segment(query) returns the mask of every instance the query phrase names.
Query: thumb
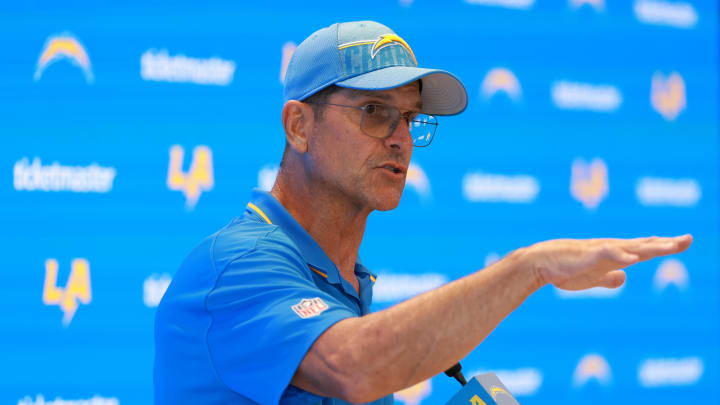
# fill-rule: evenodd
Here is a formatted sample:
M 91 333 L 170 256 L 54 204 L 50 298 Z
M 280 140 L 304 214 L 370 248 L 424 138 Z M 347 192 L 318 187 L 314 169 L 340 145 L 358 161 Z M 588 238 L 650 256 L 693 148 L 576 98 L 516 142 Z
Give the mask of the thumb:
M 626 279 L 626 274 L 624 270 L 615 270 L 607 273 L 599 280 L 598 285 L 599 286 L 607 288 L 617 288 L 623 285 Z

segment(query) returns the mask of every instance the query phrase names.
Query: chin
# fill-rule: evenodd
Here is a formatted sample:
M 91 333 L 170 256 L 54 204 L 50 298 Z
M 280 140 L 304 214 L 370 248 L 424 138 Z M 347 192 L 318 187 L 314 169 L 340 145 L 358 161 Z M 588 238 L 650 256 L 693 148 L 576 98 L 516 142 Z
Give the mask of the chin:
M 375 210 L 380 211 L 389 211 L 395 209 L 399 204 L 399 199 L 398 201 L 388 204 L 386 204 L 380 205 L 375 208 Z
M 374 210 L 381 211 L 387 211 L 395 209 L 399 204 L 401 199 L 402 193 L 402 189 L 398 192 L 392 191 L 394 192 L 383 193 L 384 195 L 378 197 L 373 205 Z

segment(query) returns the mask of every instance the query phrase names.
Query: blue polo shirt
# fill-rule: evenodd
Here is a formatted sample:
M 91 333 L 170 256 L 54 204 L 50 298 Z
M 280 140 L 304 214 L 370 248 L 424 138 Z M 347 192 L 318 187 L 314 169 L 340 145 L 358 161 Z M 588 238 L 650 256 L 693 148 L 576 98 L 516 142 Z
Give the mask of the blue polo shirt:
M 320 397 L 288 384 L 311 345 L 331 325 L 346 318 L 362 316 L 369 313 L 375 276 L 358 262 L 354 268 L 360 287 L 360 296 L 315 241 L 271 194 L 255 190 L 243 216 L 233 219 L 229 224 L 197 246 L 184 261 L 162 299 L 156 314 L 154 383 L 156 404 L 227 404 L 338 405 L 347 403 L 338 399 Z M 371 403 L 375 405 L 392 405 L 393 399 L 391 395 Z

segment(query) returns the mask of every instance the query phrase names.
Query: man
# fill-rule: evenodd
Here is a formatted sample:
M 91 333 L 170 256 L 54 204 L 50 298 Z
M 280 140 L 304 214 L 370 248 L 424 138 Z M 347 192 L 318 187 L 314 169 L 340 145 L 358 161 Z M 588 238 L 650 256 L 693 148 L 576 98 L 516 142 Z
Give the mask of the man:
M 438 121 L 431 115 L 453 115 L 464 111 L 468 99 L 463 85 L 448 72 L 418 68 L 411 47 L 390 29 L 376 22 L 352 22 L 332 25 L 313 34 L 298 47 L 287 71 L 282 119 L 287 142 L 278 178 L 270 193 L 255 192 L 245 214 L 201 243 L 183 263 L 158 308 L 156 323 L 155 394 L 157 403 L 312 404 L 393 403 L 392 393 L 439 374 L 467 355 L 512 311 L 532 293 L 547 284 L 573 291 L 598 286 L 616 288 L 625 281 L 624 267 L 652 257 L 680 252 L 689 246 L 692 237 L 547 241 L 514 251 L 491 267 L 372 315 L 369 310 L 375 276 L 356 260 L 367 217 L 374 210 L 391 210 L 399 204 L 413 147 L 430 143 Z

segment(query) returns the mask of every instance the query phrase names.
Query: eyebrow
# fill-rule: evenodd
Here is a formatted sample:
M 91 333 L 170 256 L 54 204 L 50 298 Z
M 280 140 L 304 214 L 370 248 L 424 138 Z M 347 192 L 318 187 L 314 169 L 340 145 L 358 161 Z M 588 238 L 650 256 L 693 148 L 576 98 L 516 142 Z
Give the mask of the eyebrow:
M 391 100 L 392 97 L 386 94 L 380 93 L 376 91 L 361 90 L 357 90 L 353 89 L 353 91 L 347 92 L 347 96 L 351 99 L 357 99 L 362 97 L 375 98 L 385 100 Z M 419 100 L 415 105 L 418 110 L 422 109 L 422 100 Z

